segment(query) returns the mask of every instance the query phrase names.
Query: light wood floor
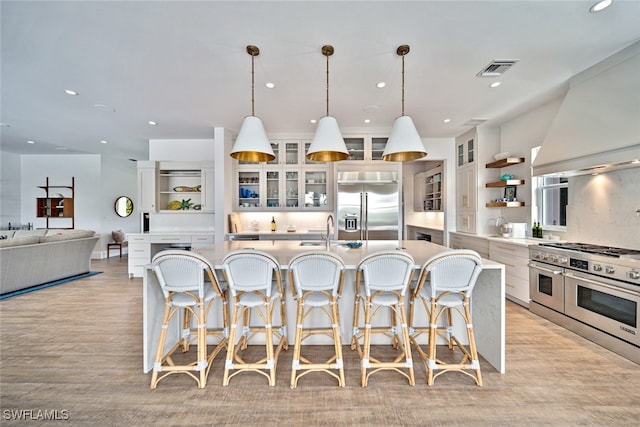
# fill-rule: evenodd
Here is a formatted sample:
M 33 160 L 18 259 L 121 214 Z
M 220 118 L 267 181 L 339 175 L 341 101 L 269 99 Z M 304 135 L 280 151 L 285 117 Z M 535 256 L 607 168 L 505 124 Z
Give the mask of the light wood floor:
M 268 387 L 265 377 L 249 373 L 234 377 L 228 387 L 221 387 L 223 364 L 222 356 L 215 359 L 206 389 L 196 389 L 194 381 L 183 375 L 174 375 L 160 382 L 157 390 L 149 390 L 150 375 L 142 374 L 142 279 L 128 279 L 126 257 L 92 262 L 92 269 L 103 274 L 5 300 L 0 302 L 0 425 L 42 425 L 53 423 L 68 425 L 225 425 L 229 424 L 294 425 L 593 425 L 637 425 L 640 418 L 640 366 L 614 354 L 543 319 L 512 303 L 507 303 L 507 375 L 500 374 L 482 362 L 484 387 L 478 388 L 470 378 L 456 373 L 442 375 L 432 387 L 427 386 L 424 365 L 416 363 L 416 386 L 411 387 L 398 374 L 382 372 L 371 377 L 367 388 L 360 388 L 357 354 L 344 347 L 347 387 L 341 390 L 329 376 L 315 373 L 302 378 L 297 389 L 289 388 L 291 349 L 280 356 L 276 387 Z M 11 419 L 11 411 L 31 410 L 34 418 L 42 411 L 58 411 L 67 421 L 18 421 Z

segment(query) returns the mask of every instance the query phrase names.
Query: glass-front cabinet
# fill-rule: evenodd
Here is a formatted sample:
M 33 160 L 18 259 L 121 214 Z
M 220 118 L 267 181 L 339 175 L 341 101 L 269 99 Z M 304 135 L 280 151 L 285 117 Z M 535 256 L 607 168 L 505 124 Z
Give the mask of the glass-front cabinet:
M 261 188 L 261 184 L 263 180 L 262 176 L 263 174 L 261 170 L 257 169 L 258 170 L 243 170 L 237 172 L 238 191 L 237 198 L 237 208 L 255 208 L 263 206 L 260 201 L 260 197 L 262 193 Z
M 328 189 L 328 170 L 315 169 L 313 170 L 304 170 L 304 208 L 321 209 L 325 209 L 330 206 L 330 195 Z
M 312 141 L 306 140 L 271 140 L 272 147 L 277 158 L 270 162 L 258 163 L 236 162 L 235 167 L 235 181 L 237 185 L 234 201 L 234 210 L 238 211 L 301 210 L 323 210 L 332 209 L 331 186 L 333 176 L 331 165 L 321 162 L 314 162 L 306 159 L 305 154 Z
M 349 152 L 350 156 L 347 161 L 367 162 L 376 161 L 381 161 L 384 150 L 389 137 L 381 136 L 363 135 L 365 136 L 348 136 L 344 137 L 345 143 Z

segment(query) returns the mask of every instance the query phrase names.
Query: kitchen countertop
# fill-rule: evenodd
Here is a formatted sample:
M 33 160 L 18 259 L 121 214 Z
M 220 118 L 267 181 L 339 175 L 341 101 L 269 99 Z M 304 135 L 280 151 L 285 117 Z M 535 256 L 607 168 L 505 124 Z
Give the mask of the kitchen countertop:
M 128 235 L 187 235 L 210 234 L 212 235 L 216 233 L 212 230 L 171 230 L 167 231 L 151 231 L 140 233 L 125 233 Z
M 535 238 L 510 238 L 494 235 L 485 235 L 473 234 L 458 232 L 449 232 L 461 236 L 466 236 L 475 238 L 484 239 L 491 241 L 513 244 L 527 247 L 533 245 L 537 245 L 542 243 L 557 242 L 565 242 L 561 240 L 555 240 Z

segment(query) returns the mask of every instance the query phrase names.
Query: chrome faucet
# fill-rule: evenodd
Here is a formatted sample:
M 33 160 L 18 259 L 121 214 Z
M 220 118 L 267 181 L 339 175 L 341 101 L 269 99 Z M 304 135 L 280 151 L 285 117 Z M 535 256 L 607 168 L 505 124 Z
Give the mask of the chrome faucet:
M 327 227 L 326 232 L 327 230 L 326 237 L 326 249 L 329 250 L 330 246 L 330 227 L 333 227 L 335 225 L 333 216 L 330 214 L 329 216 L 328 214 L 326 225 Z M 331 222 L 331 226 L 330 225 Z
M 495 226 L 498 227 L 502 226 L 504 223 L 504 217 L 500 216 L 499 216 L 496 220 Z

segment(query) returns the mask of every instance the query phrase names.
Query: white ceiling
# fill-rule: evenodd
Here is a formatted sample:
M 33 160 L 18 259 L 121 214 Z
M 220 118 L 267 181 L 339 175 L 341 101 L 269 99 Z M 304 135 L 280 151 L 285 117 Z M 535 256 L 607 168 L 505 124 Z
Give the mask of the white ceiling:
M 244 51 L 247 44 L 257 45 L 262 53 L 256 58 L 255 114 L 262 118 L 268 133 L 312 133 L 316 126 L 309 121 L 325 115 L 326 68 L 321 45 L 333 44 L 336 53 L 330 57 L 330 114 L 336 117 L 343 133 L 354 131 L 388 132 L 401 110 L 401 59 L 396 53 L 397 46 L 408 43 L 412 49 L 405 59 L 405 113 L 413 117 L 421 137 L 454 137 L 470 129 L 469 120 L 481 118 L 497 123 L 563 92 L 569 78 L 640 39 L 640 0 L 615 0 L 612 6 L 596 15 L 587 10 L 596 0 L 556 1 L 285 1 L 242 1 L 58 2 L 1 1 L 1 121 L 2 151 L 29 154 L 95 153 L 135 159 L 147 159 L 148 139 L 212 138 L 214 126 L 226 127 L 236 133 L 244 116 L 251 114 L 251 57 Z M 500 78 L 480 78 L 475 75 L 493 59 L 519 59 L 518 63 Z M 95 108 L 96 103 L 112 106 L 115 113 Z M 502 86 L 491 90 L 489 83 L 500 79 Z M 79 92 L 78 96 L 65 95 L 65 88 Z M 266 89 L 266 81 L 275 82 L 276 89 Z M 379 80 L 388 83 L 384 89 L 375 88 Z M 146 124 L 150 119 L 158 122 L 157 127 Z

